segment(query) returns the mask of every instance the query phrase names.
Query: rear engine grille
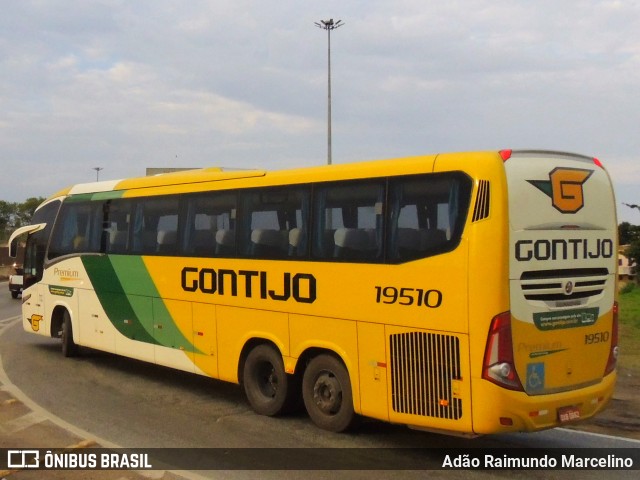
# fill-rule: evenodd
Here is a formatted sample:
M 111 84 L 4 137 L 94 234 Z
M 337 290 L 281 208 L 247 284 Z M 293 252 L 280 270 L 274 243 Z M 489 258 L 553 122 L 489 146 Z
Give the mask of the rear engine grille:
M 395 412 L 457 420 L 462 416 L 462 400 L 454 397 L 452 389 L 453 380 L 461 380 L 459 342 L 458 337 L 422 332 L 411 332 L 409 333 L 390 335 L 391 376 L 392 390 L 392 407 Z
M 520 277 L 521 286 L 525 299 L 529 300 L 552 301 L 559 301 L 585 298 L 599 295 L 605 288 L 608 272 L 607 268 L 585 268 L 583 269 L 563 269 L 534 271 L 524 272 Z

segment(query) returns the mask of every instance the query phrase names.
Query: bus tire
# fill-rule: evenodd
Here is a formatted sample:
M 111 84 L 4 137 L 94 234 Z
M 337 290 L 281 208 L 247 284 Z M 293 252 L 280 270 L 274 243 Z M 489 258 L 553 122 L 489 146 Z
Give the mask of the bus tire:
M 292 399 L 295 395 L 292 379 L 285 373 L 283 359 L 279 352 L 272 345 L 262 344 L 252 349 L 245 360 L 243 371 L 243 385 L 246 396 L 253 410 L 260 415 L 276 416 L 287 412 L 292 404 Z
M 334 432 L 342 432 L 350 428 L 355 418 L 350 380 L 348 372 L 343 363 L 332 355 L 321 354 L 311 360 L 305 370 L 302 383 L 302 391 L 305 407 L 312 421 L 320 428 Z
M 61 334 L 62 346 L 62 353 L 64 357 L 73 357 L 77 355 L 78 351 L 78 347 L 75 343 L 73 339 L 73 334 L 71 320 L 69 313 L 65 310 L 63 317 Z

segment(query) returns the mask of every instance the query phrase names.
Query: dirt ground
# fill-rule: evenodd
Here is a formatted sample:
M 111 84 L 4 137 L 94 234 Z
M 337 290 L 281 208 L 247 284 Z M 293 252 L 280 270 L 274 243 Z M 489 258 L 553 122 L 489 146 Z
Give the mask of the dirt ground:
M 640 440 L 640 372 L 630 369 L 618 368 L 618 378 L 613 398 L 605 410 L 595 417 L 572 428 L 579 430 L 615 436 L 621 436 Z

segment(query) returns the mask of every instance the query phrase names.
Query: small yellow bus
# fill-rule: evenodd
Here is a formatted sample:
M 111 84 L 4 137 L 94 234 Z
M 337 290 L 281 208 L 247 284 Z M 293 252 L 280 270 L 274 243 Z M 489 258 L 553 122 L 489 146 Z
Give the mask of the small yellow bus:
M 302 402 L 314 423 L 329 431 L 344 431 L 358 415 L 421 429 L 467 435 L 539 430 L 587 419 L 603 409 L 612 394 L 616 377 L 617 334 L 615 202 L 609 175 L 597 159 L 556 151 L 505 151 L 457 153 L 278 171 L 225 171 L 214 168 L 122 180 L 80 184 L 54 194 L 35 211 L 32 224 L 15 231 L 9 243 L 26 234 L 22 323 L 27 331 L 61 339 L 63 355 L 74 356 L 81 345 L 243 385 L 250 407 L 262 415 L 281 415 Z

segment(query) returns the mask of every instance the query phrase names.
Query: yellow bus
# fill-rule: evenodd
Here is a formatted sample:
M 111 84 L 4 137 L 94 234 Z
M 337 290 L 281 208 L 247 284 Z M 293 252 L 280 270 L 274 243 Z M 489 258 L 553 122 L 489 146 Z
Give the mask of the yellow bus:
M 601 411 L 611 397 L 616 379 L 617 334 L 615 201 L 609 176 L 597 159 L 567 153 L 507 150 L 490 152 L 456 153 L 278 171 L 225 171 L 213 168 L 131 179 L 80 184 L 54 194 L 35 211 L 32 224 L 13 232 L 11 246 L 20 235 L 27 234 L 24 264 L 23 320 L 25 330 L 61 339 L 63 355 L 73 356 L 81 345 L 243 385 L 250 406 L 261 415 L 280 415 L 303 403 L 314 424 L 331 431 L 344 431 L 358 415 L 421 429 L 467 435 L 539 430 L 586 419 Z

